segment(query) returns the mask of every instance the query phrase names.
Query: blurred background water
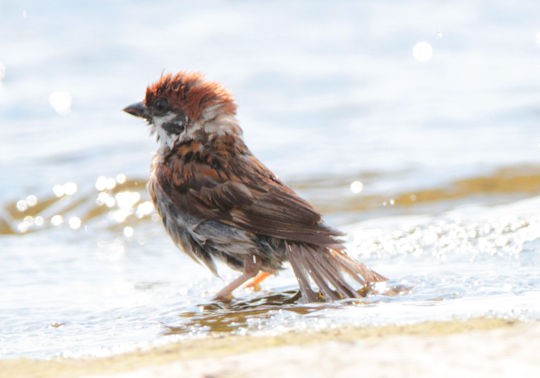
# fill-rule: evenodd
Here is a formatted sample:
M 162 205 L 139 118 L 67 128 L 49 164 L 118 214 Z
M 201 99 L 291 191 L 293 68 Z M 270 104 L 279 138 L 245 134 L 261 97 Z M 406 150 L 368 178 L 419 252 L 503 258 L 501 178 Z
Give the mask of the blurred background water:
M 497 316 L 530 320 L 540 320 L 540 34 L 540 2 L 458 1 L 447 3 L 428 1 L 279 1 L 267 2 L 225 1 L 185 2 L 165 1 L 21 2 L 3 0 L 0 9 L 0 358 L 101 355 L 188 337 L 203 337 L 215 333 L 274 333 L 294 329 L 350 325 L 390 324 L 481 316 Z M 221 281 L 177 251 L 164 232 L 144 189 L 154 145 L 144 124 L 119 111 L 144 96 L 144 88 L 163 72 L 184 69 L 204 72 L 209 79 L 221 82 L 236 96 L 246 141 L 255 154 L 325 214 L 329 223 L 348 231 L 350 253 L 392 279 L 359 304 L 303 305 L 288 299 L 298 285 L 289 269 L 265 281 L 260 292 L 241 289 L 231 306 L 212 305 L 210 297 L 237 273 L 221 268 Z

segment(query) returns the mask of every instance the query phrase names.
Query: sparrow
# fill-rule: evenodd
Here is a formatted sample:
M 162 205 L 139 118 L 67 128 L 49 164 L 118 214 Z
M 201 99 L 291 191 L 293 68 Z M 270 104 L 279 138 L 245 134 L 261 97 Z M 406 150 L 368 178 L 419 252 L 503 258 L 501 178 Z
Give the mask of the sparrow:
M 310 302 L 357 298 L 370 283 L 387 279 L 349 256 L 341 239 L 343 234 L 325 224 L 319 212 L 284 183 L 254 156 L 243 141 L 242 130 L 236 117 L 237 106 L 231 94 L 219 83 L 207 81 L 198 73 L 180 71 L 175 74 L 164 74 L 154 83 L 147 87 L 144 100 L 127 106 L 123 111 L 146 120 L 159 145 L 152 161 L 148 187 L 149 194 L 166 230 L 176 245 L 197 262 L 204 264 L 217 276 L 216 259 L 242 274 L 218 292 L 214 299 L 223 301 L 230 300 L 233 291 L 253 278 L 252 285 L 283 268 L 283 263 L 288 261 L 292 267 L 304 300 Z

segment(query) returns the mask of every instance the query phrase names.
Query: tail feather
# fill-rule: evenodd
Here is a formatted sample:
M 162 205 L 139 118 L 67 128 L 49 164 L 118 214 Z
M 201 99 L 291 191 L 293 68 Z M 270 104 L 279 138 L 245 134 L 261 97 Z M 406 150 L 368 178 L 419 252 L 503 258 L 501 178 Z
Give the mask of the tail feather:
M 312 258 L 307 261 L 311 261 L 314 266 L 314 271 L 320 271 L 320 273 L 338 292 L 334 291 L 335 295 L 333 299 L 340 299 L 344 297 L 357 297 L 355 289 L 345 280 L 343 278 L 338 265 L 334 264 L 331 256 L 324 252 L 319 252 L 321 258 Z M 317 282 L 317 286 L 319 286 Z
M 386 281 L 385 277 L 375 272 L 362 263 L 356 261 L 345 254 L 342 250 L 323 247 L 307 246 L 304 244 L 289 244 L 287 250 L 287 255 L 297 279 L 303 296 L 310 302 L 321 300 L 321 296 L 312 288 L 311 281 L 317 286 L 326 301 L 331 301 L 346 298 L 357 298 L 361 296 L 358 290 L 354 289 L 344 276 L 343 272 L 359 283 L 364 287 L 373 282 Z
M 319 288 L 324 296 L 324 297 L 333 300 L 341 299 L 337 291 L 331 289 L 328 281 L 332 281 L 328 278 L 332 277 L 331 275 L 327 275 L 323 268 L 319 265 L 317 265 L 315 259 L 308 259 L 305 261 L 307 266 L 309 274 L 315 283 Z
M 319 299 L 317 293 L 312 290 L 309 279 L 307 275 L 308 271 L 305 265 L 305 254 L 302 252 L 298 253 L 293 252 L 293 248 L 291 245 L 287 245 L 287 255 L 292 267 L 300 287 L 300 290 L 302 294 L 308 302 L 315 302 Z M 296 245 L 295 248 L 296 251 Z
M 352 277 L 361 283 L 365 283 L 380 282 L 388 280 L 387 278 L 371 269 L 364 264 L 357 261 L 351 258 L 342 251 L 338 250 L 329 250 L 329 252 L 335 259 L 339 261 L 340 266 Z

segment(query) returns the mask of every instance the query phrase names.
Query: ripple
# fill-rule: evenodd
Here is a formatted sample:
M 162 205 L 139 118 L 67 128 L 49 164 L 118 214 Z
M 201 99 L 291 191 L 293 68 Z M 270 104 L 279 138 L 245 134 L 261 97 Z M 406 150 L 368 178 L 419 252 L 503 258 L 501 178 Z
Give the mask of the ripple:
M 540 192 L 540 167 L 532 166 L 518 166 L 499 169 L 489 176 L 465 178 L 448 183 L 443 187 L 424 188 L 400 193 L 398 192 L 385 195 L 364 193 L 366 185 L 380 174 L 369 173 L 331 178 L 312 178 L 301 181 L 292 181 L 290 185 L 299 190 L 325 214 L 357 214 L 361 219 L 374 212 L 383 215 L 388 212 L 409 214 L 413 211 L 421 212 L 439 211 L 443 208 L 450 208 L 460 202 L 469 199 L 492 205 L 505 202 Z M 99 227 L 122 234 L 124 226 L 137 227 L 139 223 L 155 220 L 153 204 L 149 200 L 146 190 L 146 179 L 130 178 L 121 173 L 114 177 L 100 176 L 96 179 L 95 188 L 81 187 L 76 183 L 70 182 L 54 185 L 52 189 L 53 196 L 30 194 L 24 198 L 4 204 L 0 216 L 0 234 L 13 234 L 43 231 L 62 224 L 61 218 L 79 217 L 82 226 L 90 222 L 99 223 Z M 40 217 L 37 223 L 28 217 Z M 473 233 L 483 230 L 468 230 Z

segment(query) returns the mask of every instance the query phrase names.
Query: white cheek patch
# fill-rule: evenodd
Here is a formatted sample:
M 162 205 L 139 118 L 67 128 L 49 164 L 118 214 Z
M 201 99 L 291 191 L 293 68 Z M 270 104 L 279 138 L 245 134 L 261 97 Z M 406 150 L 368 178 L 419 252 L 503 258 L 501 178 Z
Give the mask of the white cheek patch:
M 176 114 L 171 112 L 170 112 L 166 114 L 166 115 L 158 117 L 158 116 L 153 117 L 153 123 L 157 128 L 161 128 L 164 123 L 172 121 L 176 116 Z
M 154 129 L 158 136 L 159 141 L 162 147 L 168 146 L 171 150 L 174 146 L 174 145 L 179 138 L 179 136 L 174 134 L 170 134 L 166 132 L 163 127 L 164 124 L 173 120 L 177 115 L 177 114 L 170 112 L 165 115 L 159 117 L 157 116 L 153 117 L 153 121 Z

